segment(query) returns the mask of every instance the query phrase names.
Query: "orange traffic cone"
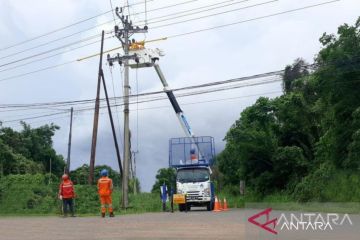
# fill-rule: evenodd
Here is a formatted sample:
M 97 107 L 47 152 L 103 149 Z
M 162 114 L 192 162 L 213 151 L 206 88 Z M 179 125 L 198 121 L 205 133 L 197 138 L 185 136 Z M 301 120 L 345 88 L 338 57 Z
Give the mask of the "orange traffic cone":
M 220 198 L 219 197 L 219 202 L 220 210 L 223 210 L 223 206 Z
M 218 199 L 216 195 L 215 198 L 214 208 L 213 212 L 218 212 L 222 211 L 221 208 L 220 201 L 219 203 Z
M 228 211 L 229 210 L 228 207 L 227 203 L 226 198 L 224 198 L 223 205 L 223 209 L 224 211 Z

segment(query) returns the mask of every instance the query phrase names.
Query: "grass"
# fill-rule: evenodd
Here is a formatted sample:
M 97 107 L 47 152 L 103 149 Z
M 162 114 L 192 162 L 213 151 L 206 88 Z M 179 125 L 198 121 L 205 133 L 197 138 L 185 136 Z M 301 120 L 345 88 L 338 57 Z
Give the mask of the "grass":
M 286 193 L 278 193 L 262 197 L 248 190 L 245 196 L 237 195 L 234 191 L 225 189 L 216 195 L 222 202 L 225 197 L 230 208 L 258 208 L 271 207 L 278 210 L 322 212 L 355 213 L 360 213 L 360 203 L 352 200 L 357 198 L 359 194 L 359 178 L 351 176 L 346 178 L 342 177 L 342 181 L 337 177 L 335 182 L 341 182 L 342 185 L 336 188 L 333 182 L 328 183 L 331 189 L 324 189 L 323 196 L 327 196 L 327 199 L 335 199 L 338 203 L 327 203 L 326 199 L 319 201 L 315 199 L 304 203 L 299 202 L 294 200 L 294 197 Z M 13 176 L 2 178 L 0 182 L 0 216 L 53 216 L 61 214 L 61 201 L 57 199 L 58 183 L 49 184 L 48 180 L 40 175 L 13 175 Z M 129 194 L 129 208 L 123 210 L 120 206 L 121 192 L 119 188 L 116 188 L 113 193 L 113 203 L 115 214 L 133 214 L 149 212 L 162 212 L 162 206 L 159 194 L 153 193 L 149 193 Z M 77 216 L 94 216 L 99 215 L 100 209 L 100 204 L 96 187 L 85 185 L 76 185 L 75 189 L 77 196 L 75 200 L 76 212 Z M 170 204 L 168 201 L 166 209 L 170 209 Z M 349 195 L 350 198 L 346 201 L 345 195 Z M 177 205 L 174 206 L 177 211 Z

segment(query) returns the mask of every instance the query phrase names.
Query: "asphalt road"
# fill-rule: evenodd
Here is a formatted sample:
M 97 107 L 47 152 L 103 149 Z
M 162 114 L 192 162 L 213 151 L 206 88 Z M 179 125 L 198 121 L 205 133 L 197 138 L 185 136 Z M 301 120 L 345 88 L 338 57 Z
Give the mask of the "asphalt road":
M 289 239 L 304 240 L 312 239 L 316 240 L 327 239 L 337 239 L 358 240 L 360 235 L 359 221 L 360 215 L 350 215 L 353 225 L 339 227 L 335 230 L 325 231 L 293 231 L 281 232 L 277 235 L 269 233 L 247 221 L 249 216 L 257 212 L 258 210 L 238 210 L 216 213 L 204 211 L 194 211 L 186 213 L 150 213 L 134 215 L 121 215 L 114 218 L 86 217 L 67 218 L 55 217 L 0 217 L 0 240 L 7 240 L 85 240 L 142 239 L 255 239 L 259 240 L 266 239 Z

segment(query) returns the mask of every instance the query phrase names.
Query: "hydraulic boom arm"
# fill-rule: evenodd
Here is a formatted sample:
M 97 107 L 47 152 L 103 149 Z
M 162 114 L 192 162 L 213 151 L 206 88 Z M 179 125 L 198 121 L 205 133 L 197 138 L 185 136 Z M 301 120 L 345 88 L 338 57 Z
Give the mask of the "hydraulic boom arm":
M 174 95 L 172 90 L 170 89 L 166 80 L 161 70 L 159 65 L 156 63 L 154 63 L 154 67 L 163 85 L 165 91 L 170 101 L 175 112 L 184 131 L 187 136 L 192 138 L 194 137 L 194 133 L 193 133 L 191 128 L 189 124 L 186 119 L 186 118 L 177 101 Z

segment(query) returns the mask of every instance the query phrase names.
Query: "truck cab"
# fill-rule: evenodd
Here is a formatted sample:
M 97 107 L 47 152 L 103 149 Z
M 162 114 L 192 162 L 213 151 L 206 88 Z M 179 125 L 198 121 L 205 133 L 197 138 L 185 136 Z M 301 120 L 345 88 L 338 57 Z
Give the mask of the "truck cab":
M 193 206 L 206 206 L 208 211 L 213 210 L 213 184 L 211 181 L 211 169 L 208 167 L 187 167 L 183 168 L 177 168 L 176 182 L 177 194 L 186 194 L 186 204 L 180 204 L 179 207 L 180 211 L 188 210 Z

